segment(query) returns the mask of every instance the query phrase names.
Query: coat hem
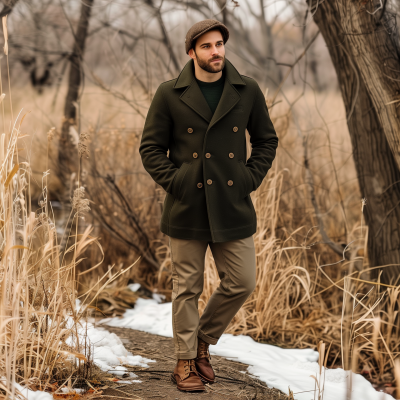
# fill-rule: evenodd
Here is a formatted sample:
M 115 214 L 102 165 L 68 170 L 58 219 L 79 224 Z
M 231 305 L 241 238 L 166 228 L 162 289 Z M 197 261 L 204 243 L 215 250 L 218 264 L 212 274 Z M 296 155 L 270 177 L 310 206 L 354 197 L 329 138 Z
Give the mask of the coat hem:
M 211 231 L 200 231 L 196 229 L 182 228 L 174 227 L 162 222 L 160 228 L 162 233 L 173 238 L 181 239 L 186 240 L 198 240 L 211 241 L 215 243 L 220 242 L 225 242 L 235 240 L 243 239 L 253 235 L 256 231 L 256 224 L 252 224 L 245 226 L 227 230 L 213 232 L 214 236 L 214 240 L 212 240 Z

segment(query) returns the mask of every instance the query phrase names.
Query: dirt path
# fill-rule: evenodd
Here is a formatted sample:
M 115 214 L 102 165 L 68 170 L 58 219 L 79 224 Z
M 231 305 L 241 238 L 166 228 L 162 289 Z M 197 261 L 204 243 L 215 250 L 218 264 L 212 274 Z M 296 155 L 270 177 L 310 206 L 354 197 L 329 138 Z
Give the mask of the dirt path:
M 125 384 L 111 383 L 101 397 L 107 400 L 117 400 L 117 398 L 134 399 L 140 399 L 191 400 L 199 399 L 222 400 L 245 400 L 289 400 L 288 396 L 276 389 L 270 389 L 262 382 L 239 371 L 246 371 L 247 365 L 227 360 L 223 357 L 213 356 L 212 363 L 217 376 L 215 384 L 206 386 L 206 391 L 202 393 L 181 393 L 171 381 L 170 377 L 176 362 L 173 353 L 173 339 L 130 329 L 104 326 L 108 331 L 113 332 L 121 338 L 127 350 L 133 354 L 156 360 L 156 363 L 149 364 L 149 368 L 130 367 L 129 370 L 139 376 L 141 383 Z

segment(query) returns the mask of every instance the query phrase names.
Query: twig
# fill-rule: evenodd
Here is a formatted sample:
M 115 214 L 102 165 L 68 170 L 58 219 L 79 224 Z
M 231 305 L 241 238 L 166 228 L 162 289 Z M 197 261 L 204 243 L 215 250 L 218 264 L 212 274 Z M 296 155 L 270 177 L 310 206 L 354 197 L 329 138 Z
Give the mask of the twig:
M 316 217 L 318 221 L 319 230 L 322 237 L 324 243 L 328 244 L 329 247 L 338 254 L 349 260 L 350 258 L 348 254 L 344 250 L 341 246 L 335 243 L 331 240 L 326 232 L 324 225 L 315 195 L 313 177 L 312 173 L 309 167 L 308 153 L 307 148 L 307 140 L 305 137 L 303 141 L 304 153 L 304 164 L 306 171 L 306 183 L 308 183 L 309 190 L 312 204 L 314 208 Z
M 277 96 L 283 86 L 283 85 L 290 74 L 295 65 L 303 58 L 309 48 L 313 43 L 319 35 L 320 31 L 318 30 L 317 32 L 307 45 L 303 51 L 297 58 L 293 64 L 291 66 L 282 80 L 274 95 L 272 99 L 272 103 L 274 103 Z

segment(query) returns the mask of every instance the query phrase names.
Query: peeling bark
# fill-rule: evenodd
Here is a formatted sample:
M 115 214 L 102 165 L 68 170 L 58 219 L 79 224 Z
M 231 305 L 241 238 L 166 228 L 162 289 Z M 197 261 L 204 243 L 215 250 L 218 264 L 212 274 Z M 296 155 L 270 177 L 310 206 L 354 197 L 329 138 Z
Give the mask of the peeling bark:
M 398 72 L 400 67 L 397 32 L 388 32 L 386 28 L 392 16 L 387 10 L 383 9 L 374 14 L 369 14 L 359 1 L 344 0 L 340 2 L 323 1 L 319 5 L 313 17 L 327 44 L 337 75 L 346 111 L 361 195 L 367 199 L 367 205 L 364 209 L 366 222 L 369 228 L 368 243 L 368 255 L 371 267 L 377 266 L 392 265 L 383 269 L 382 282 L 387 283 L 397 280 L 400 274 L 400 164 L 399 142 L 400 128 L 398 114 L 399 103 L 386 104 L 400 98 Z M 373 276 L 377 276 L 380 270 L 375 270 Z M 384 13 L 378 19 L 378 12 Z

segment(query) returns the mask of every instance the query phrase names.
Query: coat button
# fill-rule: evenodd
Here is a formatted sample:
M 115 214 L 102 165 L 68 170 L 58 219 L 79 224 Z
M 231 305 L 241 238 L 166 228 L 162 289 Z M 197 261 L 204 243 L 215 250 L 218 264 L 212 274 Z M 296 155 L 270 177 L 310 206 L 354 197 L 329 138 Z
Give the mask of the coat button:
M 210 179 L 208 179 L 207 182 L 208 185 L 211 185 L 212 184 L 212 180 Z
M 188 128 L 187 131 L 189 133 L 193 133 L 193 129 L 192 128 Z
M 233 153 L 229 153 L 229 158 L 234 158 L 234 154 Z
M 198 154 L 196 152 L 194 153 L 193 154 L 193 158 L 196 158 L 194 159 L 198 158 Z
M 227 182 L 229 186 L 232 186 L 233 185 L 233 181 L 231 180 L 230 180 Z
M 238 127 L 235 126 L 233 129 L 233 132 L 237 132 L 238 131 Z
M 200 181 L 197 185 L 198 188 L 202 188 L 203 186 L 203 185 Z
M 211 159 L 211 154 L 209 153 L 207 153 L 206 152 L 205 157 L 209 159 L 210 157 Z

